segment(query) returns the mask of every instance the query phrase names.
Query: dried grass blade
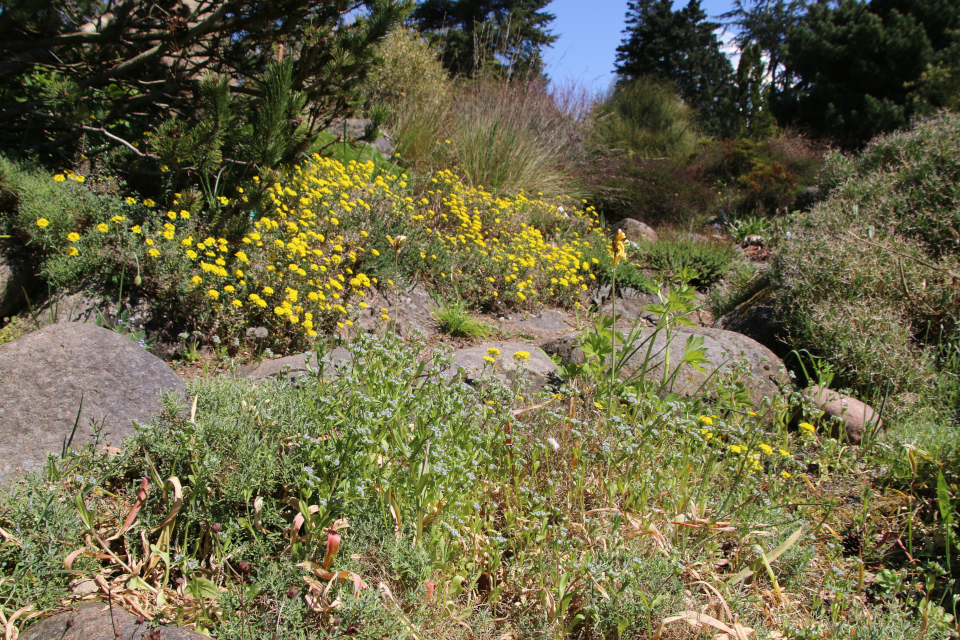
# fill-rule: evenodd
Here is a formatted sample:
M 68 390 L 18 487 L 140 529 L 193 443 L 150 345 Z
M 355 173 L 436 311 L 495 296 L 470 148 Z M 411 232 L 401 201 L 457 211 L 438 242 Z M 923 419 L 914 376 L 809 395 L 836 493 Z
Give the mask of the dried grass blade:
M 107 539 L 108 542 L 118 539 L 128 531 L 133 524 L 140 510 L 145 503 L 149 495 L 149 489 L 150 483 L 148 478 L 143 477 L 137 495 L 137 499 L 125 519 L 123 524 L 116 534 Z
M 4 626 L 5 640 L 16 640 L 19 635 L 19 629 L 14 626 L 16 619 L 22 615 L 29 612 L 34 608 L 34 604 L 29 604 L 14 612 L 9 618 L 4 621 Z M 0 611 L 0 615 L 2 615 L 2 611 Z
M 183 505 L 183 496 L 181 484 L 179 480 L 176 476 L 170 476 L 164 484 L 164 490 L 169 485 L 173 486 L 174 494 L 174 503 L 170 512 L 156 527 L 151 530 L 151 533 L 155 533 L 174 521 Z

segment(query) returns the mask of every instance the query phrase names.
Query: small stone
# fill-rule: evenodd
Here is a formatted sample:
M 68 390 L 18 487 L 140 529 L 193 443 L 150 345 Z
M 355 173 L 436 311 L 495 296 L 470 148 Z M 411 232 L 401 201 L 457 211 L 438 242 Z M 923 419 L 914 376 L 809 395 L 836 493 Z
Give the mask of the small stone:
M 814 401 L 817 407 L 821 410 L 829 428 L 829 436 L 840 440 L 841 432 L 845 434 L 847 442 L 855 445 L 860 443 L 865 432 L 881 428 L 883 423 L 878 413 L 870 406 L 855 398 L 827 389 L 814 385 L 804 391 L 804 395 Z
M 638 244 L 644 242 L 657 242 L 658 237 L 655 231 L 646 224 L 638 220 L 631 218 L 625 218 L 618 223 L 612 226 L 623 231 L 627 240 Z

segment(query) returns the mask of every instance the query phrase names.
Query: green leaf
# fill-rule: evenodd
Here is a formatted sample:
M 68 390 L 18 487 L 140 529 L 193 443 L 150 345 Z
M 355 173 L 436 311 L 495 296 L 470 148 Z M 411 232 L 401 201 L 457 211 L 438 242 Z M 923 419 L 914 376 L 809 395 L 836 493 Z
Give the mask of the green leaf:
M 953 523 L 953 511 L 951 507 L 951 500 L 946 481 L 943 475 L 942 471 L 938 471 L 937 488 L 937 492 L 939 507 L 942 519 L 946 526 L 950 527 Z

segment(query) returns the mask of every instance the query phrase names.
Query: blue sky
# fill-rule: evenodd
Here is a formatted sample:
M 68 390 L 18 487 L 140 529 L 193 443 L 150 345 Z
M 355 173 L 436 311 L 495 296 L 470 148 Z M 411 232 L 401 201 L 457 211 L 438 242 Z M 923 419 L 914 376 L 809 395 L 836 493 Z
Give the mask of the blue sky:
M 559 83 L 571 80 L 597 91 L 606 89 L 614 79 L 613 73 L 617 47 L 622 39 L 628 0 L 553 0 L 545 9 L 557 17 L 551 24 L 551 29 L 558 38 L 552 48 L 545 49 L 546 71 L 553 81 Z M 701 0 L 702 9 L 712 18 L 727 11 L 732 4 L 732 0 Z M 675 10 L 686 4 L 686 0 L 674 0 Z

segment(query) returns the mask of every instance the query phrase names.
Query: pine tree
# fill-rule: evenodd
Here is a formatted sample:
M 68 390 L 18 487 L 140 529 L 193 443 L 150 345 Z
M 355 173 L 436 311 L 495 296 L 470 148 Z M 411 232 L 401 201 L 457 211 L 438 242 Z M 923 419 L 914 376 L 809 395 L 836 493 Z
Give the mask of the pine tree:
M 185 180 L 225 164 L 234 172 L 255 172 L 298 157 L 332 121 L 345 115 L 362 99 L 363 82 L 376 60 L 374 46 L 413 9 L 398 0 L 115 0 L 108 3 L 89 0 L 12 0 L 0 5 L 0 146 L 13 153 L 24 152 L 60 165 L 79 156 L 114 158 L 114 169 L 156 183 L 157 168 L 164 164 Z
M 733 90 L 733 67 L 721 50 L 721 44 L 715 33 L 719 25 L 707 20 L 698 0 L 692 0 L 681 10 L 673 11 L 670 0 L 631 0 L 628 5 L 624 40 L 617 50 L 617 73 L 623 81 L 649 76 L 672 84 L 686 103 L 698 111 L 702 124 L 707 131 L 716 134 L 725 133 L 731 125 L 729 104 Z
M 539 77 L 543 74 L 542 48 L 556 42 L 556 37 L 547 28 L 556 16 L 542 11 L 551 0 L 425 0 L 416 7 L 412 20 L 421 32 L 430 34 L 432 43 L 439 45 L 442 51 L 441 60 L 452 76 L 473 77 L 483 72 L 499 75 L 517 75 L 525 77 Z
M 738 137 L 761 139 L 770 135 L 775 131 L 776 123 L 769 107 L 769 96 L 770 88 L 766 75 L 766 66 L 763 60 L 763 53 L 759 43 L 748 44 L 742 51 L 737 70 L 737 103 L 739 123 Z
M 742 52 L 752 44 L 758 45 L 770 76 L 770 83 L 773 91 L 784 92 L 792 86 L 793 79 L 784 64 L 786 53 L 786 43 L 789 32 L 800 24 L 807 7 L 808 0 L 735 0 L 732 10 L 720 16 L 738 29 L 734 40 Z
M 960 27 L 960 4 L 953 0 L 872 0 L 869 4 L 853 0 L 843 0 L 836 6 L 812 5 L 803 23 L 788 36 L 786 67 L 798 80 L 790 90 L 774 97 L 778 120 L 800 124 L 816 135 L 829 137 L 846 147 L 857 147 L 879 133 L 906 125 L 920 104 L 914 97 L 914 90 L 925 72 L 942 59 L 952 42 L 950 32 Z

